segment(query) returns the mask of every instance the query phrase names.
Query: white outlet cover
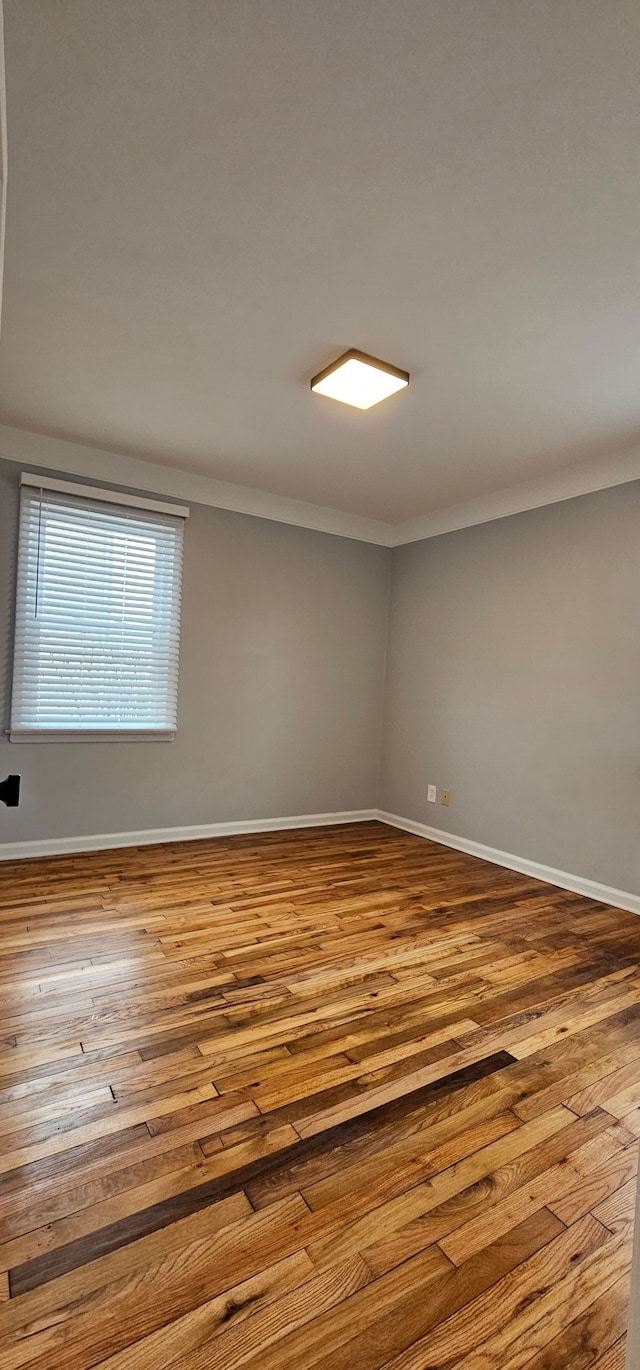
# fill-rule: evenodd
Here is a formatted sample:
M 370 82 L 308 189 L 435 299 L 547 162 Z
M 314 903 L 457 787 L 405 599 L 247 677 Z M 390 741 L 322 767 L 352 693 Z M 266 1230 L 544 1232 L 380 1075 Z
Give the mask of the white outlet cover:
M 427 798 L 428 802 L 436 803 L 437 795 L 436 790 L 436 786 L 432 784 L 429 784 L 427 790 Z

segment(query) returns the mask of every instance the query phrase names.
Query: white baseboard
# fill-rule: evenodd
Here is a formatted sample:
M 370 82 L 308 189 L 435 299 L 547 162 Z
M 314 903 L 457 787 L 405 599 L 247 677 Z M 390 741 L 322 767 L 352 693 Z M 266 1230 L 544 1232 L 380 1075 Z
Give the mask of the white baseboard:
M 251 820 L 241 820 L 189 826 L 25 841 L 0 844 L 0 862 L 55 855 L 68 854 L 237 835 L 354 823 L 376 820 L 432 841 L 607 904 L 640 914 L 640 896 L 584 878 L 382 810 L 359 810 Z
M 188 841 L 217 837 L 370 821 L 378 817 L 375 809 L 362 810 L 225 822 L 190 826 L 26 841 L 0 844 L 0 861 L 128 847 L 134 847 L 162 843 Z
M 375 816 L 382 822 L 435 842 L 464 852 L 487 861 L 609 905 L 640 914 L 640 896 L 581 877 L 483 844 L 379 809 Z

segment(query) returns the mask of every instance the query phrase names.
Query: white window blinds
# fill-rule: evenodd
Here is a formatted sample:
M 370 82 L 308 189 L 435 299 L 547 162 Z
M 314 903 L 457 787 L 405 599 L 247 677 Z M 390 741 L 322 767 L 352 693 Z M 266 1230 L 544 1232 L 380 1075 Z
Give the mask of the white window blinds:
M 13 682 L 10 736 L 17 741 L 43 737 L 144 738 L 173 736 L 176 726 L 182 551 L 185 510 L 150 502 L 104 491 L 26 476 L 21 491 Z

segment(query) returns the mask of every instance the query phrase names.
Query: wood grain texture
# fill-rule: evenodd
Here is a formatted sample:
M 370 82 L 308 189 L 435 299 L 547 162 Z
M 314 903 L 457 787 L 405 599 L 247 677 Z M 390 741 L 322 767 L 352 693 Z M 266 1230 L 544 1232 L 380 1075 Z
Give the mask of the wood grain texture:
M 23 861 L 0 869 L 0 1369 L 231 1370 L 240 1365 L 263 1370 L 415 1370 L 456 1365 L 459 1370 L 622 1370 L 640 1117 L 640 919 L 376 823 Z

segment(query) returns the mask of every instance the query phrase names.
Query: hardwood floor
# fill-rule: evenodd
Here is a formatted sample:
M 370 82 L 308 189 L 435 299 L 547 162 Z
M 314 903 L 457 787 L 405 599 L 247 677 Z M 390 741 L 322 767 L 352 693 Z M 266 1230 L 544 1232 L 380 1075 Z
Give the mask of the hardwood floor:
M 640 1113 L 640 919 L 373 822 L 355 825 L 20 862 L 0 868 L 0 1294 L 1 1366 L 77 1370 L 97 1365 L 113 1370 L 307 1370 L 519 1370 L 622 1370 Z

